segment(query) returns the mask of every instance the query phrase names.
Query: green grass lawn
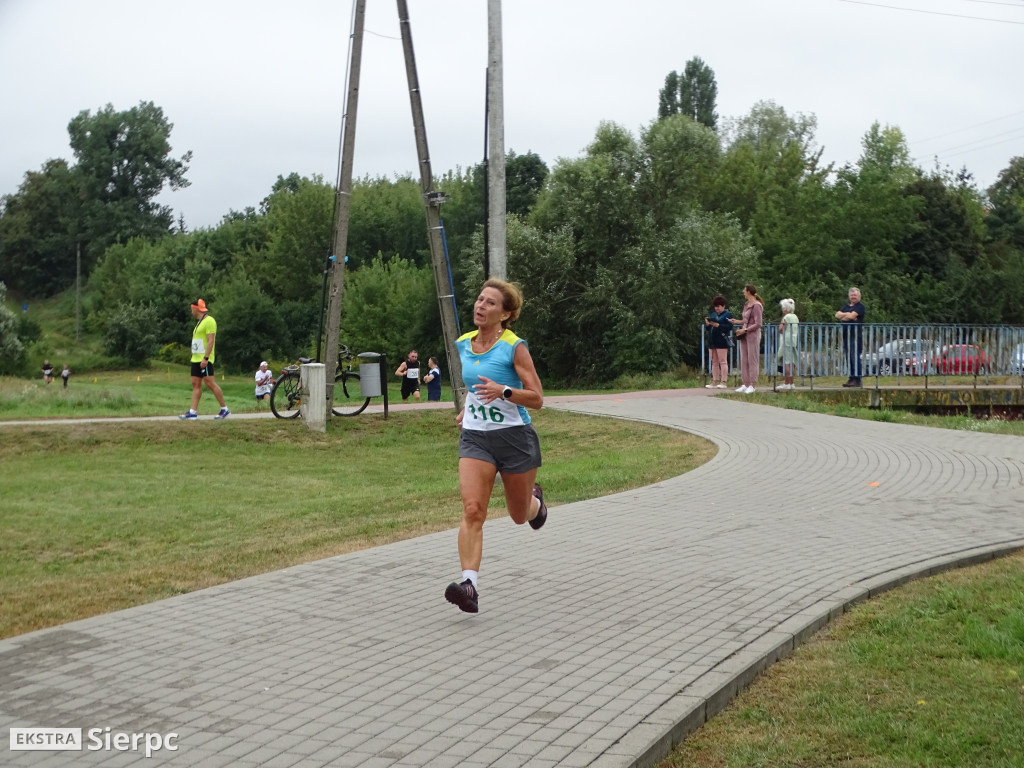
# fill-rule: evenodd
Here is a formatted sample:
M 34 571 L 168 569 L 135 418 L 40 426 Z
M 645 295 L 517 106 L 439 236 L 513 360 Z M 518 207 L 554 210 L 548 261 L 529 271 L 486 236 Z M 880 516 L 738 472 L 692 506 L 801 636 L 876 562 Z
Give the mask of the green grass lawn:
M 96 371 L 84 374 L 73 374 L 66 389 L 59 380 L 46 385 L 41 378 L 30 380 L 11 377 L 0 377 L 0 421 L 53 418 L 153 416 L 180 414 L 189 408 L 191 396 L 191 377 L 187 366 L 154 362 L 149 368 L 129 371 Z M 254 399 L 254 381 L 251 375 L 223 374 L 217 372 L 215 378 L 224 393 L 227 406 L 234 413 L 269 412 L 269 399 L 259 403 Z M 216 413 L 219 407 L 212 393 L 204 387 L 199 412 L 210 415 Z M 388 388 L 389 404 L 401 403 L 400 382 L 396 379 Z M 446 386 L 442 393 L 442 400 L 452 401 L 450 391 Z M 381 405 L 383 398 L 375 398 L 370 402 Z M 420 399 L 426 401 L 426 390 L 424 386 Z M 280 363 L 273 370 L 280 373 Z

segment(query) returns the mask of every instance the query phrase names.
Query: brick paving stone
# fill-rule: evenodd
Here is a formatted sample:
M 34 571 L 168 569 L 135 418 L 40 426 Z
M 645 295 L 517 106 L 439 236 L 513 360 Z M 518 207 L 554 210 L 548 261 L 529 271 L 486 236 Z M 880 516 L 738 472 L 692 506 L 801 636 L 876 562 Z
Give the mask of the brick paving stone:
M 1024 547 L 1024 439 L 929 429 L 788 411 L 706 396 L 703 390 L 598 398 L 549 398 L 549 405 L 579 412 L 637 419 L 693 432 L 717 443 L 719 452 L 709 463 L 684 476 L 592 501 L 554 506 L 548 525 L 539 533 L 497 517 L 487 522 L 480 615 L 465 615 L 443 601 L 443 588 L 458 572 L 455 536 L 451 531 L 310 563 L 138 607 L 0 641 L 0 725 L 179 732 L 179 751 L 157 753 L 147 764 L 158 766 L 481 766 L 585 766 L 621 768 L 650 763 L 719 709 L 760 670 L 784 655 L 849 606 L 913 578 Z M 138 753 L 13 752 L 6 753 L 4 765 L 53 767 L 137 765 Z M 389 581 L 386 596 L 365 589 L 383 575 Z M 532 583 L 558 584 L 540 593 Z

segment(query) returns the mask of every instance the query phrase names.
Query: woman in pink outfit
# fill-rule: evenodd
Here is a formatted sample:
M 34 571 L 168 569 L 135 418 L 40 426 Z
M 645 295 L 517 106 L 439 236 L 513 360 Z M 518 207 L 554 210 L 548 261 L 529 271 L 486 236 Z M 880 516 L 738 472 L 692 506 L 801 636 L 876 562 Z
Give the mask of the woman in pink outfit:
M 758 377 L 760 344 L 763 315 L 763 301 L 758 294 L 755 286 L 749 284 L 745 286 L 744 293 L 746 301 L 742 311 L 742 320 L 732 319 L 731 322 L 739 327 L 735 332 L 740 348 L 742 386 L 735 391 L 742 393 L 749 394 L 754 392 Z

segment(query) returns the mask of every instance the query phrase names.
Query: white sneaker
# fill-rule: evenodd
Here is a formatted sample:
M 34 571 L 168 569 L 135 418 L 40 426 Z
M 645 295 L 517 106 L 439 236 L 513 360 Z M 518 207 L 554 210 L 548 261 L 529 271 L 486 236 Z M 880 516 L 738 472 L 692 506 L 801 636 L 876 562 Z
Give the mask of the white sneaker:
M 706 387 L 704 388 L 711 389 L 715 388 L 715 384 L 708 384 L 704 386 Z
M 715 386 L 719 389 L 723 389 L 727 388 L 727 385 L 723 383 L 721 383 Z
M 734 391 L 737 393 L 741 393 L 745 394 L 747 390 L 746 386 L 744 385 L 745 386 L 741 386 Z
M 752 386 L 750 386 L 745 388 L 745 393 L 747 394 L 751 394 L 755 392 L 755 388 Z

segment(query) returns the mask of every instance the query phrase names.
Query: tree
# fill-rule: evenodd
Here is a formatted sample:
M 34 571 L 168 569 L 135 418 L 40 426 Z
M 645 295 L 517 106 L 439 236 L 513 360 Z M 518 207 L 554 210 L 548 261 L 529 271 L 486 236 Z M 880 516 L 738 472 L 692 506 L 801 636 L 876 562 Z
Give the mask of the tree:
M 831 306 L 835 289 L 828 272 L 836 267 L 840 246 L 833 227 L 836 214 L 834 193 L 828 182 L 832 167 L 818 168 L 821 152 L 814 144 L 815 116 L 790 113 L 770 100 L 756 103 L 746 116 L 725 122 L 721 133 L 727 143 L 704 204 L 711 210 L 735 216 L 749 233 L 754 244 L 760 250 L 762 268 L 756 283 L 765 297 L 788 296 L 797 299 L 800 316 L 804 319 L 825 319 L 807 311 L 819 295 Z
M 648 229 L 633 247 L 626 250 L 615 270 L 617 290 L 608 310 L 614 318 L 614 329 L 607 340 L 612 356 L 613 369 L 619 373 L 664 371 L 684 360 L 700 360 L 700 325 L 711 297 L 734 287 L 755 270 L 757 253 L 748 236 L 732 217 L 693 210 L 675 218 L 668 227 Z
M 431 354 L 442 354 L 443 344 L 431 267 L 416 267 L 411 261 L 398 257 L 385 260 L 379 256 L 348 276 L 346 282 L 346 298 L 341 321 L 342 341 L 355 350 L 368 350 L 387 353 L 392 360 L 402 359 L 411 348 L 419 349 L 423 358 Z
M 724 287 L 749 279 L 757 252 L 733 218 L 699 210 L 700 187 L 712 173 L 719 143 L 713 132 L 682 114 L 657 122 L 639 144 L 626 130 L 613 124 L 601 124 L 585 158 L 557 163 L 524 227 L 509 225 L 509 274 L 542 297 L 539 308 L 527 311 L 524 326 L 541 341 L 536 358 L 538 366 L 562 380 L 606 381 L 626 372 L 664 370 L 684 357 L 692 361 L 699 334 L 698 314 L 709 298 Z M 535 312 L 542 323 L 533 324 Z
M 304 178 L 277 188 L 265 202 L 267 243 L 265 253 L 252 254 L 253 258 L 247 259 L 246 272 L 258 279 L 267 294 L 276 299 L 291 300 L 319 299 L 322 284 L 323 266 L 331 247 L 332 225 L 335 196 L 333 188 L 324 182 L 322 177 L 315 175 L 310 179 Z
M 120 305 L 110 318 L 104 342 L 105 351 L 111 356 L 120 358 L 133 365 L 144 362 L 155 350 L 157 339 L 156 329 L 158 317 L 156 310 L 150 304 L 137 304 L 129 302 Z
M 0 198 L 0 279 L 4 280 L 13 288 L 27 295 L 45 297 L 63 290 L 74 283 L 76 274 L 76 245 L 73 231 L 80 203 L 77 186 L 65 160 L 48 160 L 39 172 L 27 172 L 17 192 Z
M 165 185 L 174 190 L 190 186 L 185 176 L 192 153 L 187 151 L 179 160 L 170 156 L 170 134 L 173 126 L 165 117 L 162 110 L 151 102 L 142 102 L 126 111 L 115 111 L 111 103 L 94 114 L 85 109 L 69 122 L 68 129 L 71 147 L 77 161 L 74 170 L 82 202 L 81 215 L 76 234 L 82 236 L 88 267 L 111 244 L 124 242 L 133 237 L 156 238 L 167 234 L 174 221 L 171 209 L 155 202 Z
M 550 171 L 539 155 L 529 151 L 523 155 L 518 155 L 513 151 L 509 151 L 506 156 L 506 210 L 508 214 L 526 216 L 532 208 Z
M 465 170 L 449 171 L 438 180 L 437 186 L 448 198 L 441 211 L 449 254 L 453 261 L 458 260 L 463 250 L 471 247 L 475 233 L 482 228 L 486 217 L 484 212 L 486 167 L 484 163 L 479 163 Z M 533 208 L 549 174 L 549 168 L 537 154 L 530 152 L 520 155 L 510 150 L 506 156 L 506 210 L 509 215 L 527 215 Z
M 684 115 L 674 115 L 652 123 L 641 135 L 641 145 L 645 160 L 643 182 L 638 187 L 645 208 L 651 211 L 659 223 L 668 225 L 674 217 L 688 213 L 691 208 L 702 207 L 714 182 L 721 160 L 721 149 L 719 137 L 714 131 Z
M 727 145 L 713 191 L 709 196 L 708 205 L 711 209 L 735 214 L 744 226 L 756 228 L 755 217 L 765 204 L 782 203 L 794 193 L 802 180 L 817 173 L 821 151 L 815 149 L 814 137 L 817 121 L 813 115 L 796 114 L 791 116 L 780 106 L 769 100 L 756 103 L 748 115 L 728 122 L 721 132 Z
M 990 239 L 996 242 L 1001 241 L 1014 248 L 1024 249 L 1024 156 L 1011 158 L 1009 165 L 1001 171 L 996 181 L 987 191 L 990 204 L 990 208 L 985 220 Z
M 0 280 L 0 374 L 11 374 L 17 371 L 23 362 L 24 352 L 24 346 L 17 332 L 18 320 L 14 313 L 6 306 L 6 285 Z
M 674 70 L 666 75 L 664 87 L 659 91 L 659 101 L 658 118 L 662 119 L 666 117 L 680 113 L 679 98 L 679 74 Z
M 632 242 L 642 217 L 636 192 L 636 183 L 643 169 L 644 161 L 640 146 L 627 129 L 610 122 L 602 122 L 597 129 L 594 140 L 588 147 L 584 157 L 573 160 L 562 160 L 556 165 L 534 207 L 529 221 L 546 230 L 556 229 L 564 225 L 571 226 L 582 261 L 592 268 Z
M 717 93 L 717 85 L 713 70 L 699 57 L 694 57 L 686 63 L 682 76 L 674 71 L 666 76 L 665 85 L 659 93 L 659 119 L 678 114 L 683 114 L 713 130 L 716 130 L 718 116 L 716 111 Z
M 226 370 L 250 371 L 258 367 L 260 361 L 276 353 L 289 353 L 282 343 L 286 338 L 278 305 L 266 295 L 259 284 L 239 267 L 228 279 L 218 286 L 215 310 L 218 324 L 217 344 L 217 366 Z
M 349 230 L 347 247 L 348 269 L 356 269 L 371 262 L 380 253 L 386 259 L 401 257 L 419 265 L 429 263 L 429 250 L 422 194 L 419 182 L 407 175 L 391 180 L 383 177 L 358 179 L 354 182 L 351 197 Z
M 860 175 L 903 185 L 907 185 L 918 179 L 921 171 L 912 164 L 909 151 L 904 134 L 898 127 L 888 125 L 883 128 L 875 121 L 862 139 L 863 152 L 857 163 Z

